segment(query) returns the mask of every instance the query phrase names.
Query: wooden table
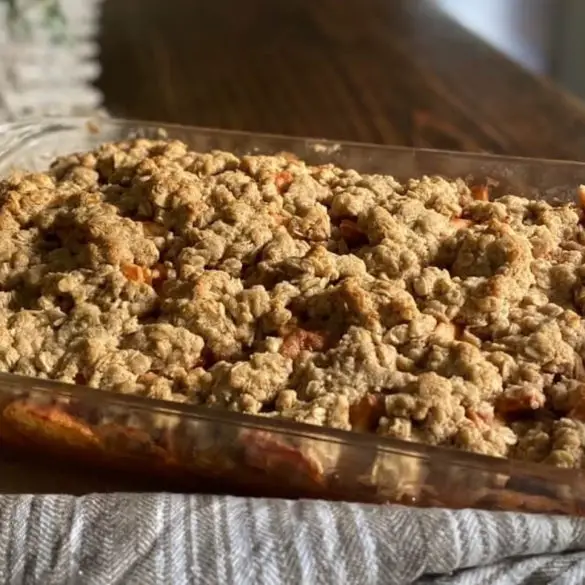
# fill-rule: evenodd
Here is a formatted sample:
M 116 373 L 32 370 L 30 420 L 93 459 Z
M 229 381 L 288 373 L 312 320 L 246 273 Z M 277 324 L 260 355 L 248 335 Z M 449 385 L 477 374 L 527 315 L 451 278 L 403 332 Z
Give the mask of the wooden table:
M 113 114 L 207 126 L 392 144 L 490 152 L 541 157 L 585 159 L 585 104 L 570 97 L 545 80 L 528 73 L 436 10 L 430 0 L 221 0 L 105 0 L 101 38 L 103 74 L 98 84 L 106 96 L 106 106 Z
M 441 14 L 424 0 L 215 0 L 105 0 L 100 37 L 103 73 L 97 85 L 104 91 L 106 108 L 115 115 L 216 127 L 393 144 L 558 158 L 585 159 L 585 106 L 544 80 L 529 74 Z M 40 469 L 4 455 L 4 462 L 0 461 L 0 491 L 62 491 L 75 492 L 129 487 L 117 480 L 75 475 L 51 465 Z

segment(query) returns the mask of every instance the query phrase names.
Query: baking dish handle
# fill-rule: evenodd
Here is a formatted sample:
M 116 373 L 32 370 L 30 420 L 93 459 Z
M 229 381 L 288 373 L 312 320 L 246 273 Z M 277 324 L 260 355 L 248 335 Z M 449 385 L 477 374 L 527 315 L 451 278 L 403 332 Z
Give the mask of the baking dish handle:
M 41 118 L 33 118 L 0 124 L 0 174 L 6 172 L 14 167 L 28 166 L 29 158 L 35 159 L 52 155 L 52 150 L 59 151 L 69 135 L 79 133 L 80 128 L 87 124 L 87 120 L 72 118 L 60 117 L 50 118 L 45 117 Z M 38 151 L 39 143 L 45 143 L 42 155 Z
M 23 121 L 11 122 L 0 124 L 0 154 L 4 154 L 4 152 L 12 150 L 19 145 L 39 134 L 44 134 L 53 125 L 45 119 L 31 119 Z

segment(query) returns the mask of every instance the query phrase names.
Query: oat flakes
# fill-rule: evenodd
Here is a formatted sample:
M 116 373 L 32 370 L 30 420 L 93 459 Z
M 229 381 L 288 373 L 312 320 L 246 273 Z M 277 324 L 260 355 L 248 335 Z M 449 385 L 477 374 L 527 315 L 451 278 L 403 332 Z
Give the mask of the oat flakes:
M 238 157 L 224 152 L 195 153 L 178 141 L 137 139 L 57 159 L 47 173 L 17 174 L 0 182 L 0 371 L 110 390 L 383 435 L 503 457 L 549 463 L 563 467 L 583 467 L 585 433 L 585 287 L 583 210 L 581 203 L 557 205 L 510 196 L 490 202 L 487 188 L 471 189 L 462 182 L 427 176 L 401 183 L 388 176 L 362 174 L 330 165 L 314 167 L 287 155 Z

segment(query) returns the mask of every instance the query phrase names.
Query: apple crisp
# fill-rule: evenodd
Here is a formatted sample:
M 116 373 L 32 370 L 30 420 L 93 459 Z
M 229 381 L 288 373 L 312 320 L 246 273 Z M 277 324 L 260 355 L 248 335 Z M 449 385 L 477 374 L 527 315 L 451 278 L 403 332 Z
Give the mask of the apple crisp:
M 0 371 L 149 397 L 363 432 L 491 455 L 577 468 L 585 466 L 585 371 L 581 357 L 585 349 L 585 234 L 582 201 L 555 205 L 508 195 L 491 201 L 487 187 L 469 188 L 464 181 L 425 176 L 401 183 L 390 176 L 364 174 L 330 165 L 312 166 L 289 155 L 237 157 L 227 152 L 195 153 L 179 141 L 140 139 L 103 145 L 94 151 L 58 158 L 46 173 L 18 173 L 0 182 Z

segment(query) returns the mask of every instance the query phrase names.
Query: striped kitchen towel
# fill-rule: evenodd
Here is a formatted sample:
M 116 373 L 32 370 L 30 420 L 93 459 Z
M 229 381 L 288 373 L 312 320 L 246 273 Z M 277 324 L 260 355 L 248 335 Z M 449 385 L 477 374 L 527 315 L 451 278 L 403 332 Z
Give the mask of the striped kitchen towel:
M 424 583 L 475 585 L 494 584 L 511 585 L 548 583 L 563 584 L 585 584 L 585 519 L 473 511 L 428 510 L 312 501 L 293 501 L 212 496 L 161 494 L 102 494 L 76 498 L 72 496 L 0 496 L 0 585 L 114 585 L 187 584 L 270 585 L 285 584 L 362 585 Z

